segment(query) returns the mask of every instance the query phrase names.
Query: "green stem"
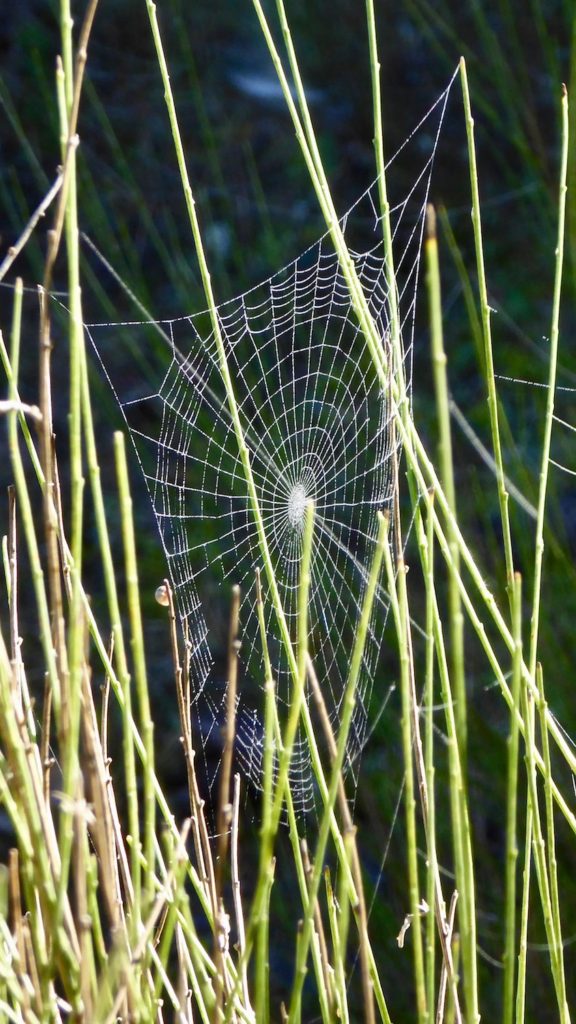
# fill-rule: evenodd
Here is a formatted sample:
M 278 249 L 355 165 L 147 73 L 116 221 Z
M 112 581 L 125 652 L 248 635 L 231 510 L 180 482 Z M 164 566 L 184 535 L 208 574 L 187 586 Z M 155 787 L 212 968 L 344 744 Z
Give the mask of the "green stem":
M 7 417 L 8 423 L 8 446 L 20 514 L 24 528 L 39 619 L 41 641 L 56 710 L 59 713 L 61 695 L 60 683 L 52 635 L 50 613 L 38 543 L 35 530 L 35 518 L 18 441 L 18 419 L 15 412 L 9 412 Z M 3 341 L 0 336 L 3 364 L 11 370 L 8 374 L 10 400 L 18 402 L 17 375 L 19 360 L 22 320 L 22 281 L 19 277 L 16 282 L 11 332 L 11 350 L 9 358 Z
M 434 592 L 434 538 L 432 517 L 428 515 L 426 535 L 427 569 L 426 578 L 426 641 L 425 694 L 424 698 L 425 714 L 425 761 L 427 800 L 426 833 L 427 853 L 427 900 L 428 908 L 426 922 L 426 990 L 427 1006 L 431 1009 L 435 1006 L 436 1000 L 435 957 L 436 951 L 435 906 L 436 900 L 436 881 L 438 870 L 438 861 L 436 845 L 436 819 L 434 737 L 434 610 L 432 597 Z
M 372 91 L 375 158 L 378 178 L 378 191 L 383 230 L 384 251 L 387 271 L 388 300 L 390 309 L 390 329 L 392 349 L 396 356 L 395 373 L 400 385 L 402 398 L 405 394 L 405 383 L 403 371 L 403 360 L 397 358 L 401 353 L 401 340 L 398 293 L 396 279 L 392 235 L 390 205 L 387 192 L 383 140 L 380 72 L 381 68 L 379 59 L 374 6 L 374 0 L 366 0 L 366 11 Z M 403 406 L 401 398 L 398 403 Z
M 124 728 L 123 732 L 124 750 L 124 763 L 126 778 L 126 795 L 128 810 L 128 825 L 130 832 L 130 856 L 131 876 L 134 894 L 134 905 L 133 912 L 137 923 L 142 921 L 142 866 L 141 859 L 142 855 L 138 798 L 137 776 L 133 742 L 129 722 L 134 719 L 132 705 L 132 687 L 130 675 L 123 680 Z M 131 517 L 131 503 L 128 489 L 124 447 L 122 434 L 116 432 L 114 439 L 117 481 L 120 498 L 120 515 L 124 534 L 125 556 L 127 557 L 127 544 L 125 532 Z M 127 586 L 130 592 L 133 583 L 128 577 Z M 146 743 L 144 738 L 145 761 L 147 756 Z M 127 563 L 127 577 L 131 571 Z M 135 929 L 134 938 L 138 935 Z
M 118 484 L 120 497 L 121 522 L 125 555 L 126 579 L 132 650 L 134 665 L 134 679 L 140 715 L 141 730 L 145 751 L 143 766 L 144 827 L 145 891 L 147 903 L 143 908 L 144 914 L 150 908 L 154 897 L 155 860 L 154 845 L 156 826 L 154 784 L 154 732 L 151 714 L 144 650 L 144 643 L 133 516 L 133 509 L 129 486 L 128 468 L 123 434 L 117 432 L 114 437 Z
M 69 675 L 68 724 L 65 747 L 61 751 L 63 763 L 63 804 L 60 822 L 60 845 L 62 868 L 59 883 L 59 906 L 63 906 L 63 897 L 68 885 L 74 835 L 73 808 L 79 793 L 80 771 L 79 752 L 82 679 L 84 656 L 85 619 L 82 610 L 82 594 L 81 579 L 83 544 L 83 503 L 84 483 L 82 459 L 81 420 L 81 380 L 80 371 L 84 341 L 80 281 L 76 165 L 77 141 L 70 136 L 76 92 L 72 31 L 73 24 L 68 0 L 60 0 L 60 21 L 62 45 L 64 102 L 60 104 L 60 124 L 62 160 L 67 170 L 62 196 L 65 200 L 64 222 L 66 243 L 69 303 L 68 323 L 70 391 L 69 424 L 71 496 L 70 545 L 72 560 L 70 566 L 70 618 L 68 626 L 68 671 Z
M 512 713 L 511 718 L 510 732 L 508 740 L 507 802 L 506 853 L 505 910 L 505 942 L 503 960 L 504 971 L 503 1024 L 513 1024 L 514 1012 L 515 959 L 516 939 L 516 885 L 518 852 L 517 837 L 518 754 L 519 750 L 519 729 L 517 713 Z M 515 649 L 513 654 L 511 695 L 514 708 L 519 710 L 520 702 L 522 644 L 522 582 L 519 574 L 515 574 L 513 596 L 513 633 L 515 640 Z
M 554 808 L 552 790 L 552 771 L 548 733 L 546 727 L 546 704 L 542 667 L 537 665 L 536 677 L 540 693 L 539 711 L 542 740 L 542 752 L 544 763 L 544 786 L 546 825 L 545 849 L 547 856 L 547 867 L 549 880 L 551 915 L 556 954 L 560 1011 L 561 1024 L 568 1024 L 570 1017 L 567 1000 L 564 961 L 564 946 L 562 934 L 556 851 L 556 843 L 554 819 Z
M 525 1007 L 528 931 L 530 900 L 531 870 L 531 852 L 533 832 L 533 818 L 529 791 L 526 795 L 526 831 L 524 849 L 523 885 L 518 950 L 518 973 L 516 987 L 515 1012 L 515 1024 L 525 1024 Z
M 485 367 L 488 395 L 488 404 L 496 470 L 497 485 L 504 544 L 504 550 L 508 592 L 511 601 L 513 586 L 513 557 L 507 493 L 500 436 L 497 395 L 495 381 L 490 317 L 491 309 L 488 300 L 483 248 L 481 214 L 473 122 L 465 61 L 461 57 L 460 66 L 466 123 L 472 199 L 472 220 L 473 224 L 484 343 Z
M 459 895 L 458 906 L 461 940 L 464 988 L 467 1008 L 467 1019 L 477 1024 L 479 1019 L 477 966 L 476 959 L 476 914 L 475 891 L 470 824 L 467 799 L 459 750 L 457 726 L 447 658 L 443 635 L 443 628 L 433 579 L 430 575 L 430 549 L 427 543 L 420 517 L 416 517 L 416 525 L 424 572 L 427 584 L 432 606 L 433 630 L 440 685 L 440 690 L 446 725 L 449 772 L 449 788 L 456 887 Z M 426 495 L 429 500 L 428 515 L 431 516 L 432 495 Z
M 543 536 L 552 430 L 553 423 L 559 339 L 559 323 L 564 251 L 566 209 L 568 150 L 569 137 L 568 126 L 568 100 L 566 90 L 563 85 L 562 102 L 562 148 L 559 181 L 558 223 L 555 257 L 555 273 L 551 325 L 549 365 L 546 408 L 539 485 L 535 547 L 534 585 L 530 637 L 529 667 L 531 676 L 535 677 L 537 656 L 544 544 Z
M 562 950 L 559 949 L 553 911 L 550 884 L 540 812 L 535 754 L 536 748 L 535 717 L 535 705 L 526 685 L 521 689 L 524 708 L 524 720 L 526 724 L 526 767 L 532 822 L 532 847 L 549 954 L 550 964 L 561 1024 L 569 1022 L 562 964 Z
M 265 698 L 263 788 L 260 857 L 260 873 L 269 877 L 269 893 L 272 890 L 274 865 L 264 861 L 264 851 L 273 849 L 274 837 L 271 833 L 271 819 L 273 792 L 273 774 L 276 749 L 274 727 L 275 698 L 274 683 L 267 639 L 259 569 L 257 572 L 257 610 L 264 662 Z M 270 1015 L 269 996 L 269 901 L 266 899 L 257 924 L 255 966 L 255 1003 L 256 1019 L 263 1024 L 268 1024 Z
M 392 611 L 394 616 L 399 652 L 402 707 L 402 719 L 401 723 L 404 769 L 404 797 L 406 817 L 406 836 L 410 913 L 410 931 L 413 941 L 414 971 L 416 991 L 416 1001 L 418 1020 L 423 1024 L 428 1018 L 421 922 L 421 906 L 418 870 L 418 851 L 413 756 L 413 727 L 411 646 L 409 640 L 409 621 L 406 586 L 406 566 L 401 558 L 397 568 L 398 581 L 395 574 L 390 548 L 387 543 L 384 553 Z
M 441 289 L 435 211 L 431 205 L 427 211 L 426 257 L 427 261 L 429 306 L 433 369 L 440 440 L 439 447 L 440 478 L 453 519 L 457 519 L 456 497 L 449 403 L 449 394 L 446 367 L 447 360 L 443 339 Z M 464 667 L 464 625 L 461 601 L 457 580 L 460 573 L 460 557 L 456 538 L 449 522 L 446 531 L 451 556 L 449 567 L 449 608 L 450 620 L 451 664 L 456 706 L 456 717 L 461 760 L 464 772 L 466 771 L 467 731 L 467 702 Z

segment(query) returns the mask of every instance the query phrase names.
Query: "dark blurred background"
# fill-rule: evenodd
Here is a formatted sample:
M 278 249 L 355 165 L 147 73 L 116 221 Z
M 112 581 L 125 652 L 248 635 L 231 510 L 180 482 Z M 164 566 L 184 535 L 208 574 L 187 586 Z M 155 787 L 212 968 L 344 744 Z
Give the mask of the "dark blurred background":
M 461 55 L 466 56 L 475 115 L 486 258 L 497 374 L 535 382 L 546 381 L 555 249 L 561 82 L 576 83 L 576 16 L 572 2 L 416 0 L 377 3 L 386 154 L 394 153 L 445 87 Z M 250 0 L 162 0 L 157 7 L 217 300 L 236 296 L 292 259 L 323 233 L 324 225 Z M 101 0 L 92 36 L 80 120 L 80 227 L 156 319 L 195 312 L 204 304 L 144 3 L 133 0 Z M 374 178 L 371 93 L 364 6 L 359 0 L 298 0 L 286 4 L 321 150 L 337 207 L 343 214 Z M 43 0 L 20 0 L 0 22 L 0 240 L 3 252 L 15 240 L 52 180 L 60 158 L 54 75 L 59 43 L 56 5 Z M 398 700 L 393 696 L 365 752 L 356 808 L 377 941 L 393 1018 L 404 1020 L 410 1003 L 410 955 L 396 950 L 395 939 L 406 913 L 402 815 L 394 817 L 401 785 Z M 472 429 L 489 445 L 488 421 L 477 325 L 465 301 L 466 284 L 476 287 L 470 216 L 470 189 L 460 88 L 455 84 L 439 147 L 430 196 L 439 208 L 446 344 L 452 393 Z M 504 811 L 507 716 L 486 664 L 469 636 L 467 666 L 470 694 L 470 776 L 477 861 L 485 1020 L 499 1007 L 504 859 Z M 553 469 L 546 552 L 541 649 L 550 704 L 573 735 L 576 500 L 570 475 Z M 141 576 L 161 771 L 178 814 L 186 814 L 186 797 L 171 679 L 166 620 L 152 595 L 166 572 L 147 495 L 133 465 Z M 504 574 L 494 479 L 458 426 L 454 425 L 458 495 L 462 525 L 495 591 L 503 599 Z M 535 501 L 545 390 L 502 380 L 500 388 L 507 473 L 530 501 Z M 576 210 L 570 197 L 559 374 L 558 415 L 575 424 L 576 353 L 573 345 L 576 235 Z M 83 244 L 84 306 L 86 321 L 141 319 L 141 313 L 87 244 Z M 36 283 L 42 279 L 46 228 L 41 224 L 14 269 L 32 290 L 27 296 L 21 394 L 36 402 Z M 423 286 L 416 331 L 414 405 L 419 426 L 432 454 L 436 437 Z M 122 427 L 121 416 L 94 361 L 92 379 L 111 524 L 116 520 L 111 430 Z M 531 986 L 528 1019 L 544 1020 L 549 972 L 541 923 L 535 914 L 529 957 Z M 55 319 L 55 425 L 62 467 L 66 466 L 66 350 Z M 530 597 L 533 520 L 512 503 L 516 559 Z M 555 461 L 576 471 L 571 433 L 559 426 L 553 443 Z M 567 870 L 561 881 L 567 937 L 576 907 L 573 879 Z M 223 590 L 208 593 L 211 619 L 224 630 L 228 611 Z M 292 943 L 273 966 L 279 994 L 285 992 Z M 99 610 L 102 583 L 87 554 L 85 579 Z M 11 313 L 11 290 L 0 287 L 0 321 L 5 328 Z M 572 840 L 559 822 L 559 861 L 565 865 Z M 380 687 L 383 700 L 397 672 L 392 637 L 388 675 Z M 416 571 L 410 579 L 416 611 L 423 603 Z M 66 292 L 65 265 L 56 267 L 55 290 Z M 126 357 L 126 374 L 144 372 L 132 353 Z M 280 897 L 289 902 L 289 883 L 279 882 Z M 87 516 L 87 547 L 96 546 Z M 121 536 L 112 531 L 120 566 Z M 78 27 L 84 4 L 73 4 Z

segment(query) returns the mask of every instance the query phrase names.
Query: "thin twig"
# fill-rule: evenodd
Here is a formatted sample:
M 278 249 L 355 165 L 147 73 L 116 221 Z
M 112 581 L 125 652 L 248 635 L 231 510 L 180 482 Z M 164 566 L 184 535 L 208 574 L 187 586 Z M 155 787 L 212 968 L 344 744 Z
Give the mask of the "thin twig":
M 204 811 L 204 805 L 200 795 L 194 766 L 195 760 L 190 719 L 189 658 L 185 662 L 184 674 L 180 662 L 175 606 L 172 590 L 169 580 L 165 579 L 163 585 L 168 604 L 169 626 L 179 714 L 182 733 L 181 739 L 185 756 L 193 837 L 199 876 L 205 889 L 207 899 L 212 909 L 214 921 L 216 919 L 217 907 L 213 860 Z
M 240 777 L 237 772 L 234 776 L 234 793 L 232 807 L 231 834 L 231 870 L 233 897 L 237 929 L 237 947 L 242 962 L 245 945 L 245 930 L 239 873 L 238 850 L 239 820 L 240 788 Z M 244 1000 L 246 1007 L 250 1006 L 250 1002 L 246 964 L 242 972 L 242 988 Z
M 444 1017 L 444 1012 L 446 993 L 449 976 L 449 970 L 447 966 L 448 960 L 444 959 L 442 966 L 439 989 L 436 1019 L 436 1024 L 442 1024 Z M 447 945 L 451 948 L 458 892 L 455 890 L 452 895 L 448 914 L 447 929 L 445 935 Z
M 325 988 L 327 993 L 330 1012 L 332 1016 L 336 1017 L 336 1001 L 333 982 L 334 972 L 329 960 L 328 950 L 319 902 L 316 901 L 314 907 L 314 916 L 315 926 L 317 934 Z M 300 843 L 305 871 L 308 882 L 310 881 L 312 874 L 312 867 L 309 856 L 307 842 L 303 838 Z
M 46 981 L 42 979 L 39 971 L 30 926 L 30 918 L 27 916 L 22 919 L 22 932 L 24 944 L 26 952 L 26 964 L 28 977 L 30 980 L 32 990 L 37 1000 L 38 1008 L 40 1015 L 44 1010 L 44 1002 L 43 997 L 47 987 Z M 57 1024 L 61 1024 L 61 1018 L 57 1018 Z M 28 986 L 23 985 L 23 990 Z
M 19 870 L 19 854 L 18 849 L 12 848 L 9 853 L 8 872 L 8 890 L 10 917 L 13 933 L 15 937 L 20 965 L 19 973 L 22 978 L 27 973 L 27 963 L 26 948 L 23 929 L 22 903 L 21 896 Z M 25 1002 L 23 1008 L 25 1017 L 29 1006 L 27 986 L 22 984 L 22 991 L 25 997 Z
M 74 880 L 74 909 L 76 925 L 78 931 L 81 954 L 80 965 L 80 988 L 83 1006 L 87 1019 L 92 1017 L 92 994 L 90 974 L 92 946 L 92 922 L 89 916 L 87 878 L 88 873 L 86 828 L 91 815 L 76 812 L 73 816 L 74 835 L 73 840 L 72 873 Z M 83 784 L 81 779 L 78 785 L 78 799 L 84 803 Z
M 235 735 L 236 713 L 236 698 L 239 644 L 238 636 L 240 601 L 240 589 L 236 584 L 232 589 L 232 598 L 230 616 L 228 655 L 228 678 L 223 750 L 221 767 L 219 796 L 217 814 L 217 847 L 215 871 L 216 899 L 217 910 L 214 933 L 214 959 L 217 969 L 215 984 L 216 992 L 215 1015 L 214 1020 L 219 1021 L 224 999 L 224 955 L 227 948 L 229 925 L 229 920 L 224 908 L 223 891 L 224 867 L 227 854 L 229 831 L 232 808 L 230 802 L 230 782 Z M 242 984 L 245 976 L 245 957 L 241 956 L 242 972 Z
M 10 268 L 27 243 L 38 223 L 45 215 L 51 204 L 62 187 L 63 179 L 63 174 L 60 169 L 52 185 L 30 218 L 27 224 L 18 239 L 13 245 L 9 247 L 7 254 L 0 265 L 0 281 L 2 281 Z
M 36 740 L 36 724 L 22 656 L 21 643 L 19 632 L 18 601 L 18 566 L 16 501 L 17 493 L 16 487 L 12 485 L 8 487 L 8 520 L 9 604 L 12 670 L 13 690 L 17 711 L 24 716 L 31 739 Z
M 105 764 L 108 760 L 108 718 L 110 689 L 111 685 L 110 674 L 106 671 L 104 683 L 102 686 L 102 700 L 100 730 L 100 741 L 102 749 L 102 757 Z M 114 651 L 114 633 L 111 633 L 108 651 L 110 664 L 112 662 Z
M 124 902 L 122 898 L 118 866 L 120 862 L 125 879 L 128 869 L 125 846 L 114 827 L 113 818 L 117 817 L 114 788 L 111 783 L 106 745 L 106 728 L 100 734 L 88 671 L 86 667 L 83 676 L 82 713 L 82 733 L 85 756 L 85 774 L 88 784 L 88 795 L 94 810 L 94 821 L 90 829 L 91 835 L 100 865 L 99 873 L 101 889 L 113 932 L 124 922 Z
M 42 414 L 37 405 L 30 405 L 19 401 L 11 400 L 0 400 L 0 415 L 14 412 L 26 415 L 38 422 L 42 421 Z
M 227 850 L 231 814 L 230 793 L 230 783 L 235 735 L 237 678 L 238 668 L 238 656 L 240 644 L 238 637 L 240 601 L 240 588 L 236 585 L 232 589 L 232 598 L 230 616 L 228 655 L 228 677 L 225 726 L 220 779 L 220 786 L 217 817 L 217 841 L 218 845 L 216 861 L 216 889 L 218 903 L 222 896 L 223 873 Z
M 43 776 L 44 798 L 48 805 L 50 798 L 50 781 L 51 771 L 55 761 L 54 757 L 51 755 L 50 740 L 51 723 L 52 701 L 52 690 L 48 676 L 46 676 L 42 709 L 42 721 L 41 734 L 40 755 L 43 771 Z
M 8 543 L 10 578 L 10 591 L 9 600 L 10 618 L 11 656 L 13 668 L 13 692 L 18 710 L 22 713 L 22 705 L 20 679 L 23 667 L 19 634 L 18 611 L 18 574 L 17 551 L 16 500 L 16 490 L 11 485 L 8 489 L 9 518 Z

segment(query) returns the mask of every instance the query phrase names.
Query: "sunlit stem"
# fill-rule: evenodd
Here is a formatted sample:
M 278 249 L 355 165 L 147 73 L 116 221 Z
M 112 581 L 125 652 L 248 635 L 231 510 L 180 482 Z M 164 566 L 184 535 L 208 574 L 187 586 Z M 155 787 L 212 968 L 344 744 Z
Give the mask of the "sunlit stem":
M 495 463 L 500 512 L 503 533 L 506 573 L 510 600 L 513 587 L 513 557 L 507 493 L 500 436 L 497 393 L 495 381 L 490 317 L 491 309 L 488 300 L 483 248 L 481 214 L 473 121 L 465 62 L 462 57 L 460 66 L 467 134 L 471 189 L 472 193 L 472 219 L 473 225 L 484 344 L 485 369 L 488 394 L 488 403 Z
M 476 953 L 476 919 L 475 888 L 469 815 L 457 734 L 457 727 L 447 655 L 443 635 L 443 624 L 439 609 L 434 577 L 431 573 L 430 556 L 432 549 L 424 531 L 421 516 L 416 516 L 416 525 L 428 599 L 431 603 L 434 643 L 445 722 L 449 771 L 449 792 L 452 826 L 452 839 L 454 854 L 455 879 L 458 895 L 458 911 L 462 953 L 462 971 L 468 1018 L 477 1023 L 479 1016 Z M 427 493 L 428 516 L 431 517 L 435 495 Z M 454 989 L 454 970 L 452 968 L 450 980 Z M 494 658 L 494 666 L 501 672 L 498 662 Z M 475 615 L 472 607 L 469 614 Z M 441 905 L 436 910 L 444 910 Z
M 514 1014 L 515 959 L 516 939 L 516 887 L 518 848 L 517 843 L 517 811 L 519 732 L 518 716 L 514 712 L 511 716 L 510 733 L 508 737 L 507 802 L 505 909 L 505 945 L 503 958 L 504 974 L 503 1024 L 513 1024 Z M 511 691 L 513 706 L 519 709 L 520 702 L 522 644 L 522 581 L 519 574 L 515 574 L 512 606 L 513 612 L 513 632 L 515 643 L 512 662 L 512 684 Z
M 433 370 L 439 431 L 439 458 L 441 483 L 454 520 L 457 516 L 449 403 L 449 393 L 446 367 L 447 361 L 443 338 L 441 289 L 436 226 L 436 215 L 433 207 L 429 205 L 427 211 L 426 251 L 429 307 Z M 461 599 L 458 586 L 458 578 L 460 574 L 460 555 L 457 540 L 449 521 L 446 530 L 451 558 L 449 564 L 449 602 L 452 680 L 454 685 L 456 719 L 461 760 L 464 772 L 466 768 L 467 726 L 467 701 L 464 666 L 464 625 Z
M 536 748 L 535 702 L 525 682 L 522 688 L 522 696 L 526 729 L 526 766 L 532 825 L 532 849 L 546 935 L 550 965 L 561 1024 L 568 1024 L 570 1017 L 567 1004 L 563 963 L 563 951 L 559 943 L 552 898 L 549 865 L 547 861 L 541 816 L 535 755 Z
M 559 339 L 559 322 L 563 267 L 566 209 L 568 150 L 569 146 L 568 99 L 565 86 L 563 86 L 561 106 L 562 118 L 562 146 L 559 180 L 558 217 L 557 239 L 555 255 L 555 274 L 552 310 L 547 397 L 539 484 L 535 546 L 534 585 L 530 638 L 529 668 L 531 676 L 535 676 L 537 656 L 544 544 L 543 538 L 554 409 Z
M 404 403 L 406 384 L 404 374 L 400 330 L 399 301 L 392 238 L 392 229 L 390 207 L 388 195 L 384 156 L 380 72 L 381 68 L 379 59 L 374 4 L 374 0 L 366 0 L 366 9 L 372 90 L 375 159 L 378 178 L 378 191 L 383 233 L 386 272 L 387 295 L 390 314 L 390 322 L 391 348 L 396 358 L 395 373 L 399 387 L 399 404 L 402 409 Z
M 400 666 L 400 685 L 402 701 L 402 742 L 404 766 L 404 793 L 408 881 L 410 901 L 410 935 L 412 939 L 416 1001 L 418 1021 L 422 1024 L 427 1021 L 427 1012 L 421 920 L 421 905 L 418 866 L 418 849 L 413 751 L 414 737 L 412 727 L 413 716 L 412 699 L 413 691 L 412 682 L 411 647 L 408 631 L 409 618 L 407 614 L 406 567 L 402 558 L 395 573 L 390 547 L 387 543 L 384 554 L 388 584 L 398 643 Z
M 126 791 L 128 810 L 128 826 L 130 830 L 131 875 L 134 892 L 134 913 L 137 921 L 141 918 L 141 878 L 142 872 L 139 810 L 137 776 L 133 741 L 129 728 L 125 728 L 123 733 L 124 747 L 124 765 L 126 776 Z M 116 433 L 115 440 L 116 469 L 123 517 L 130 514 L 130 509 L 126 507 L 127 491 L 125 454 L 122 434 Z M 128 674 L 123 680 L 123 702 L 127 720 L 133 719 L 132 684 L 131 678 Z
M 124 435 L 117 432 L 114 437 L 117 475 L 120 499 L 121 517 L 126 573 L 126 580 L 134 670 L 135 689 L 146 756 L 143 764 L 144 830 L 143 850 L 145 863 L 145 877 L 148 906 L 143 908 L 146 912 L 154 898 L 154 838 L 156 830 L 154 783 L 154 732 L 150 706 L 145 659 L 144 640 L 138 578 L 138 564 L 134 528 L 132 499 L 130 492 Z
M 539 710 L 542 741 L 542 753 L 544 764 L 544 785 L 546 832 L 543 842 L 546 855 L 549 880 L 551 922 L 554 936 L 555 952 L 557 963 L 557 985 L 559 994 L 560 1018 L 563 1024 L 568 1024 L 570 1017 L 567 1000 L 564 955 L 564 945 L 562 933 L 560 895 L 558 883 L 558 875 L 554 813 L 554 805 L 552 789 L 552 770 L 549 739 L 546 723 L 546 714 L 547 704 L 545 694 L 542 666 L 537 664 L 536 677 L 540 695 Z
M 434 753 L 434 661 L 435 655 L 434 632 L 434 537 L 432 517 L 428 514 L 426 534 L 427 569 L 426 580 L 426 646 L 424 707 L 425 711 L 425 744 L 424 748 L 427 798 L 426 835 L 427 853 L 427 902 L 428 908 L 426 922 L 426 989 L 427 1007 L 435 1007 L 436 979 L 435 965 L 436 961 L 436 916 L 434 912 L 436 899 L 436 880 L 438 869 L 438 860 L 436 844 L 435 758 Z M 422 516 L 419 508 L 417 515 Z M 445 914 L 445 906 L 441 910 Z

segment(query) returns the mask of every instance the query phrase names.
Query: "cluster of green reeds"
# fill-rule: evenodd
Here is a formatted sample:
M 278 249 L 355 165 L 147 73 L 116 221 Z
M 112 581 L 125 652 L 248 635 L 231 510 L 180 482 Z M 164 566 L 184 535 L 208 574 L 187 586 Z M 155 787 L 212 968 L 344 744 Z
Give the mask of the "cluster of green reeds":
M 351 656 L 339 731 L 333 734 L 308 646 L 308 594 L 315 508 L 307 507 L 301 559 L 297 635 L 289 635 L 218 319 L 154 2 L 146 2 L 186 203 L 259 543 L 258 604 L 264 676 L 265 753 L 259 853 L 249 897 L 242 889 L 239 778 L 232 773 L 240 595 L 233 589 L 229 645 L 228 702 L 214 839 L 210 834 L 196 776 L 189 668 L 168 580 L 158 594 L 166 609 L 191 814 L 176 822 L 156 774 L 132 508 L 123 435 L 114 438 L 120 523 L 111 526 L 101 483 L 84 344 L 79 251 L 76 165 L 78 115 L 95 2 L 89 2 L 74 50 L 70 2 L 61 0 L 62 57 L 57 69 L 62 168 L 40 211 L 53 214 L 40 296 L 39 401 L 30 406 L 18 389 L 22 325 L 22 281 L 15 284 L 11 334 L 0 346 L 8 391 L 3 407 L 13 482 L 3 548 L 7 614 L 0 632 L 0 798 L 15 839 L 0 889 L 0 1017 L 14 1022 L 233 1021 L 303 1020 L 304 984 L 308 1019 L 390 1021 L 394 995 L 385 990 L 390 968 L 375 957 L 363 888 L 362 869 L 343 773 L 356 689 L 376 589 L 387 587 L 398 648 L 404 781 L 406 885 L 397 956 L 413 958 L 413 1019 L 423 1022 L 479 1021 L 482 1009 L 474 839 L 467 776 L 468 740 L 465 628 L 475 635 L 509 712 L 502 952 L 502 1021 L 525 1022 L 528 927 L 533 913 L 543 917 L 551 981 L 547 1019 L 569 1020 L 555 833 L 559 816 L 576 833 L 576 820 L 558 779 L 576 770 L 576 754 L 547 705 L 538 648 L 544 528 L 559 330 L 567 156 L 567 98 L 562 98 L 563 134 L 548 393 L 535 531 L 533 593 L 524 595 L 514 559 L 493 360 L 472 117 L 464 61 L 460 68 L 469 146 L 471 193 L 485 371 L 507 586 L 504 608 L 496 601 L 463 535 L 457 508 L 435 213 L 428 209 L 425 255 L 440 446 L 437 460 L 427 452 L 409 403 L 394 277 L 394 250 L 384 167 L 377 41 L 372 0 L 366 3 L 374 114 L 374 136 L 386 259 L 390 274 L 390 340 L 384 347 L 344 240 L 320 156 L 282 0 L 276 2 L 286 59 L 281 57 L 261 1 L 252 1 L 284 93 L 297 137 L 382 388 L 390 397 L 405 463 L 393 467 L 398 489 L 405 471 L 426 605 L 424 670 L 417 660 L 399 500 L 390 521 L 380 514 L 379 534 Z M 52 309 L 49 297 L 55 262 L 65 257 L 68 277 L 69 401 L 69 487 L 63 489 L 53 434 Z M 293 962 L 282 1005 L 271 1004 L 270 977 L 276 934 L 274 920 L 275 850 L 286 819 L 300 907 Z M 304 840 L 289 788 L 290 758 L 299 725 L 307 735 L 319 798 L 318 822 Z M 97 622 L 82 581 L 86 474 L 106 595 L 107 622 Z M 24 586 L 33 588 L 44 674 L 43 694 L 32 692 L 21 642 L 18 593 Z M 292 703 L 284 725 L 278 714 L 265 625 L 268 602 L 292 673 Z M 447 764 L 450 849 L 438 849 L 436 774 L 440 742 Z M 109 756 L 110 716 L 119 720 L 124 764 L 116 766 Z M 121 531 L 125 563 L 120 570 L 112 555 L 111 530 Z M 357 950 L 359 990 L 353 997 L 350 966 Z M 312 706 L 325 736 L 319 745 L 311 716 Z M 37 218 L 21 236 L 26 245 Z

